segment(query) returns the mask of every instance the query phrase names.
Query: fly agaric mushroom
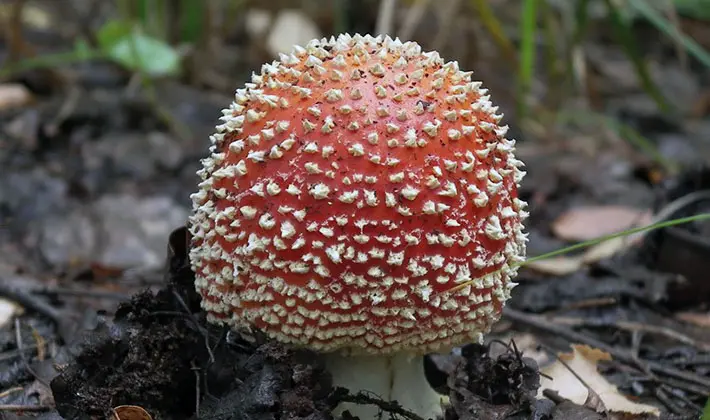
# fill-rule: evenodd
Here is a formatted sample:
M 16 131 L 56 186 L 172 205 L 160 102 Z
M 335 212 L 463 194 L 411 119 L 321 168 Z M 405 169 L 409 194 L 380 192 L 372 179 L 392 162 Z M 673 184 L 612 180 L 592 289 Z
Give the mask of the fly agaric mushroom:
M 471 81 L 471 73 L 460 71 L 456 62 L 445 62 L 437 52 L 423 52 L 417 43 L 382 37 L 340 35 L 336 38 L 314 40 L 265 66 L 235 96 L 211 139 L 210 156 L 202 160 L 200 190 L 191 196 L 194 210 L 189 223 L 193 239 L 189 256 L 208 321 L 240 329 L 258 329 L 275 340 L 324 352 L 335 384 L 357 391 L 368 390 L 428 418 L 441 414 L 440 397 L 426 383 L 422 355 L 480 339 L 498 318 L 514 284 L 511 279 L 525 255 L 524 202 L 517 198 L 517 188 L 524 174 L 514 156 L 514 141 L 506 138 L 507 128 L 480 82 Z M 366 420 L 376 417 L 377 410 L 349 406 L 350 412 Z

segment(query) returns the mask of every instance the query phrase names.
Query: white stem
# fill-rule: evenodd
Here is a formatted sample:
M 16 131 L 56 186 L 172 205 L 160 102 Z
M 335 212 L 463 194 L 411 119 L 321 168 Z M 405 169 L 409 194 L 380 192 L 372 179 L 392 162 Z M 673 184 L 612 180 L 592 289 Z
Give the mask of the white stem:
M 437 419 L 443 416 L 442 403 L 444 397 L 432 389 L 425 377 L 423 356 L 406 353 L 398 353 L 387 356 L 349 356 L 338 353 L 331 353 L 326 356 L 326 365 L 333 377 L 333 385 L 346 388 L 353 393 L 364 391 L 374 394 L 386 401 L 397 401 L 404 408 L 415 413 L 425 419 Z M 373 405 L 343 403 L 338 406 L 333 414 L 338 417 L 346 410 L 363 420 L 386 420 L 388 416 L 380 417 L 380 409 Z

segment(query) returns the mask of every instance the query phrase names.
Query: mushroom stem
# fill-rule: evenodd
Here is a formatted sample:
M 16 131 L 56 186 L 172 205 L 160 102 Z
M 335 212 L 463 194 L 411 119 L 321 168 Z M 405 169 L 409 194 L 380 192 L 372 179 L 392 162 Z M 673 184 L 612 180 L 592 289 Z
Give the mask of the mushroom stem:
M 437 419 L 443 417 L 442 402 L 445 397 L 437 393 L 430 385 L 425 377 L 423 356 L 405 352 L 400 352 L 389 355 L 361 355 L 355 356 L 334 352 L 326 355 L 325 359 L 326 365 L 333 378 L 333 385 L 345 388 L 354 393 L 362 391 L 374 394 L 386 401 L 397 401 L 403 408 L 412 412 L 425 419 Z M 377 406 L 349 403 L 341 403 L 334 412 L 336 418 L 346 410 L 363 420 L 373 419 L 378 420 L 387 418 L 380 415 L 381 410 Z

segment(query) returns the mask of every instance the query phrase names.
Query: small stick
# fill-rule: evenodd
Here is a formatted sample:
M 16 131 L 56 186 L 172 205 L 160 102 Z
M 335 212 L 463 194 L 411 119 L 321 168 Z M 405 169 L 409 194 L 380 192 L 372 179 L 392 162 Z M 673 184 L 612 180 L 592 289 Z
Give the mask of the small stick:
M 612 322 L 602 321 L 586 320 L 582 318 L 562 317 L 552 317 L 548 320 L 557 324 L 561 324 L 569 326 L 608 327 L 614 327 L 632 332 L 644 332 L 662 335 L 688 345 L 695 347 L 704 351 L 710 351 L 710 343 L 700 342 L 686 335 L 666 327 L 629 321 L 616 321 Z
M 7 352 L 0 353 L 0 362 L 4 362 L 12 360 L 18 357 L 21 357 L 23 353 L 29 353 L 33 352 L 37 350 L 37 344 L 30 344 L 32 345 L 25 346 L 22 350 L 18 349 L 6 351 Z
M 403 408 L 396 402 L 391 402 L 385 401 L 377 397 L 371 396 L 363 392 L 359 392 L 356 394 L 352 394 L 338 395 L 337 400 L 340 402 L 346 402 L 358 404 L 369 404 L 374 405 L 381 409 L 381 410 L 407 418 L 411 420 L 425 420 L 421 417 Z
M 78 290 L 62 287 L 47 286 L 31 290 L 31 293 L 45 295 L 61 295 L 73 297 L 85 297 L 110 300 L 125 301 L 130 300 L 130 296 L 119 292 L 112 292 L 89 290 Z
M 34 311 L 48 318 L 55 323 L 56 326 L 60 325 L 62 315 L 60 311 L 44 301 L 33 296 L 20 288 L 9 286 L 7 280 L 0 278 L 0 295 L 10 300 L 15 302 L 29 310 Z
M 42 412 L 51 410 L 51 406 L 41 405 L 30 405 L 8 404 L 0 404 L 0 412 L 6 411 L 15 412 Z
M 24 352 L 24 345 L 22 341 L 21 330 L 21 323 L 19 318 L 15 318 L 14 322 L 15 324 L 15 331 L 16 345 L 20 355 L 21 360 L 26 370 L 35 377 L 36 380 L 47 387 L 47 389 L 51 389 L 49 383 L 40 377 L 32 367 L 29 361 Z
M 709 394 L 710 392 L 710 379 L 704 377 L 653 361 L 643 361 L 635 358 L 626 351 L 614 348 L 594 338 L 586 336 L 570 329 L 562 326 L 551 323 L 540 316 L 529 314 L 506 307 L 504 310 L 504 315 L 511 320 L 564 338 L 572 342 L 579 342 L 599 349 L 608 353 L 617 360 L 630 364 L 635 365 L 642 363 L 646 369 L 668 376 L 683 380 L 704 387 Z

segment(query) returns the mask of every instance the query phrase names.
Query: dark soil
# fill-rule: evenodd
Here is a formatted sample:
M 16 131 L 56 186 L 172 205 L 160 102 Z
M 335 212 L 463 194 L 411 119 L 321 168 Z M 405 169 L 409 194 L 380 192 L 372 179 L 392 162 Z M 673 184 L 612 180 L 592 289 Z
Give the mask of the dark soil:
M 186 255 L 182 253 L 169 256 L 169 284 L 155 294 L 148 291 L 138 293 L 128 302 L 120 305 L 112 322 L 108 322 L 89 334 L 73 362 L 51 382 L 58 413 L 66 418 L 87 418 L 91 416 L 110 416 L 112 408 L 121 405 L 141 405 L 157 419 L 266 419 L 270 418 L 297 419 L 326 419 L 331 408 L 328 399 L 331 389 L 328 376 L 315 354 L 287 349 L 274 342 L 230 336 L 206 325 L 198 312 L 190 311 L 186 302 L 195 302 L 196 293 L 190 284 L 194 279 L 184 268 Z M 173 233 L 173 239 L 180 237 L 184 241 L 185 229 Z

